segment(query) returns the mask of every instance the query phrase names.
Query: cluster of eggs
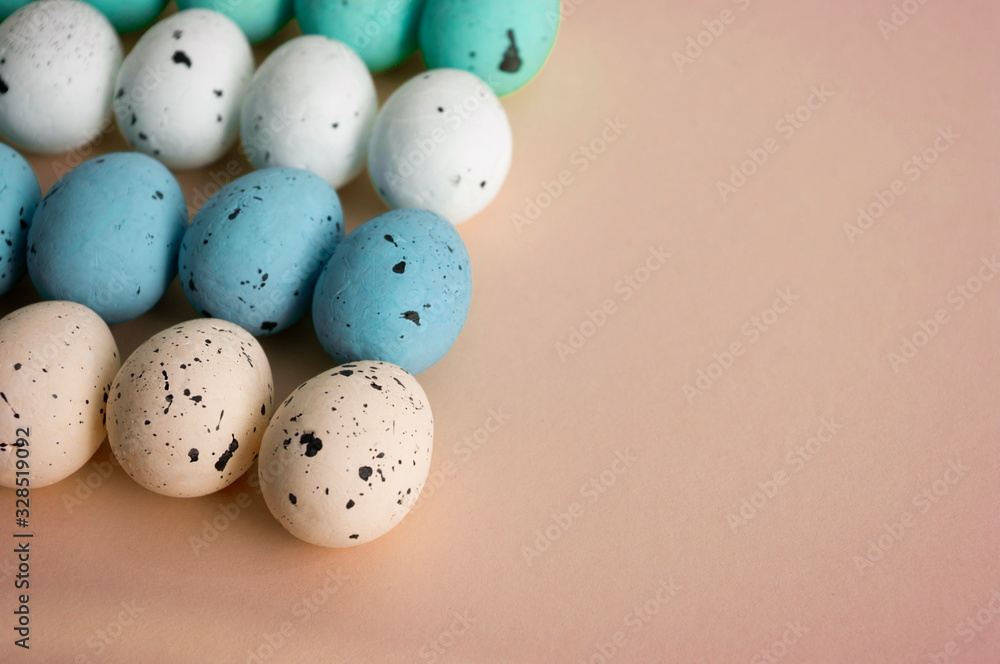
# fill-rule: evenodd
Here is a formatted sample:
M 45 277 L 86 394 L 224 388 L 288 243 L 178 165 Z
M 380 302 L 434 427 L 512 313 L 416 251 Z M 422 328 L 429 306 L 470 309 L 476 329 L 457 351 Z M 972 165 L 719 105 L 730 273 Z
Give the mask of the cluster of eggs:
M 464 325 L 471 301 L 470 257 L 455 226 L 481 211 L 498 193 L 512 161 L 512 132 L 499 97 L 523 86 L 539 70 L 554 42 L 560 3 L 501 0 L 382 0 L 356 3 L 309 0 L 176 0 L 180 11 L 153 24 L 124 59 L 117 33 L 146 27 L 163 11 L 166 0 L 46 0 L 0 4 L 0 130 L 6 141 L 35 152 L 58 153 L 81 147 L 107 128 L 111 115 L 134 152 L 108 153 L 87 161 L 62 176 L 43 197 L 31 167 L 17 151 L 0 143 L 0 296 L 27 273 L 43 300 L 0 319 L 0 486 L 14 487 L 27 471 L 34 488 L 61 481 L 85 464 L 106 436 L 122 468 L 143 487 L 172 497 L 209 495 L 238 479 L 257 459 L 262 491 L 272 513 L 298 538 L 324 546 L 350 546 L 373 540 L 397 524 L 415 502 L 429 471 L 434 425 L 427 397 L 414 377 L 447 354 Z M 303 383 L 276 408 L 269 360 L 255 337 L 279 333 L 309 312 L 322 347 L 341 364 Z M 109 325 L 135 319 L 155 306 L 178 275 L 185 297 L 202 316 L 155 334 L 122 362 Z M 184 195 L 171 170 L 200 167 L 219 159 L 238 137 L 255 170 L 222 187 L 189 221 Z M 390 210 L 347 234 L 337 189 L 356 177 L 367 163 L 373 185 Z M 405 83 L 379 108 L 371 74 L 398 65 L 419 47 L 430 69 Z M 283 43 L 255 70 L 250 43 L 270 38 L 295 15 L 306 34 Z

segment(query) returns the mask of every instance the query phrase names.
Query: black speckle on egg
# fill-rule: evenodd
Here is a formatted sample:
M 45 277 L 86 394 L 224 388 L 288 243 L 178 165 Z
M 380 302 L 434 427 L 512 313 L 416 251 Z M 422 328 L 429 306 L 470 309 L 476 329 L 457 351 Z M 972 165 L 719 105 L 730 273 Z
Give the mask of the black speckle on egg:
M 195 448 L 191 448 L 188 453 L 189 458 L 191 463 L 198 461 L 199 451 Z
M 297 499 L 295 495 L 291 493 L 288 494 L 289 501 L 290 501 L 292 505 L 296 505 L 297 503 Z
M 347 502 L 346 507 L 346 509 L 351 509 L 355 504 L 355 503 L 352 498 Z
M 178 50 L 173 53 L 172 61 L 177 64 L 184 64 L 190 69 L 192 65 L 191 61 L 184 51 Z
M 392 271 L 397 274 L 404 274 L 406 265 L 405 261 L 401 261 L 393 266 Z
M 306 446 L 305 456 L 310 457 L 314 457 L 322 448 L 322 441 L 318 438 L 315 437 L 314 433 L 310 432 L 308 433 L 303 433 L 299 441 L 301 444 Z
M 418 326 L 420 326 L 420 321 L 419 314 L 415 311 L 408 311 L 401 314 L 401 318 L 408 320 L 414 323 Z
M 367 481 L 371 476 L 373 472 L 371 467 L 363 466 L 359 468 L 359 476 L 363 481 Z

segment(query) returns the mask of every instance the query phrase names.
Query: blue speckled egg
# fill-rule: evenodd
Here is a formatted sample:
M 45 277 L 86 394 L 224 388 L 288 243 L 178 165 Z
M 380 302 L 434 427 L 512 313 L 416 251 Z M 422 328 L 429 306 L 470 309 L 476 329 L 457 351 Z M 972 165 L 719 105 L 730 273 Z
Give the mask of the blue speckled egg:
M 202 8 L 216 11 L 225 15 L 237 23 L 251 43 L 258 43 L 272 37 L 290 21 L 293 13 L 293 0 L 177 0 L 178 9 Z
M 319 274 L 344 236 L 343 212 L 336 191 L 324 180 L 313 172 L 292 168 L 269 168 L 248 173 L 221 189 L 199 211 L 184 236 L 179 257 L 179 272 L 183 290 L 191 304 L 205 316 L 224 319 L 237 324 L 256 336 L 279 332 L 300 319 L 308 309 Z
M 498 96 L 510 94 L 527 84 L 542 67 L 554 44 L 559 24 L 560 0 L 428 0 L 422 16 L 419 32 L 419 44 L 428 68 L 457 68 L 472 72 L 487 82 Z
M 38 181 L 30 165 L 18 152 L 6 145 L 0 143 L 0 295 L 4 294 L 16 284 L 26 271 L 26 242 L 30 222 L 41 197 Z
M 330 2 L 326 0 L 295 0 L 295 15 L 304 34 L 321 34 L 345 43 L 358 53 L 371 72 L 381 72 L 397 66 L 415 52 L 420 18 L 426 0 L 357 0 L 350 2 Z
M 459 233 L 449 221 L 434 213 L 418 209 L 401 209 L 388 212 L 364 223 L 345 238 L 325 267 L 316 286 L 312 311 L 314 325 L 323 348 L 336 359 L 343 361 L 373 359 L 394 363 L 414 374 L 420 373 L 440 360 L 452 346 L 464 324 L 471 301 L 471 277 L 469 255 Z
M 90 307 L 109 324 L 127 321 L 148 311 L 161 299 L 176 273 L 177 255 L 187 222 L 187 213 L 183 193 L 177 181 L 167 168 L 151 157 L 135 152 L 109 153 L 87 161 L 67 173 L 48 191 L 35 213 L 28 231 L 28 272 L 42 298 L 74 301 Z
M 123 33 L 132 32 L 147 27 L 153 23 L 167 4 L 168 0 L 84 0 L 98 9 L 107 17 L 118 32 Z

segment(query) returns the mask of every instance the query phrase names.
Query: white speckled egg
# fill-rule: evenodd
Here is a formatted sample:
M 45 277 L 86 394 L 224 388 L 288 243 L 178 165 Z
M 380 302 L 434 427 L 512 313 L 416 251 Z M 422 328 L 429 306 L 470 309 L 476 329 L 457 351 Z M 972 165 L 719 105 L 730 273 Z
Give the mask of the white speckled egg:
M 436 69 L 421 74 L 404 83 L 388 100 L 376 117 L 368 152 L 369 173 L 377 191 L 386 204 L 393 208 L 423 208 L 441 215 L 455 224 L 461 223 L 484 209 L 498 193 L 510 169 L 513 146 L 511 129 L 503 106 L 489 87 L 474 74 L 454 69 Z
M 74 149 L 87 143 L 101 132 L 110 115 L 114 80 L 122 61 L 121 43 L 113 26 L 101 12 L 86 3 L 73 0 L 42 0 L 18 9 L 0 25 L 0 133 L 11 142 L 28 150 L 44 153 L 59 153 Z
M 427 477 L 433 448 L 433 418 L 426 395 L 416 379 L 400 367 L 386 362 L 363 361 L 344 364 L 304 382 L 279 406 L 264 435 L 258 467 L 262 492 L 270 511 L 290 533 L 307 542 L 326 547 L 346 547 L 373 541 L 398 524 L 414 505 Z
M 105 409 L 110 387 L 120 364 L 116 343 L 108 327 L 96 313 L 79 303 L 50 301 L 25 306 L 0 320 L 0 486 L 15 487 L 19 471 L 27 471 L 31 489 L 48 486 L 69 476 L 83 466 L 100 446 L 105 436 Z M 27 446 L 27 454 L 18 451 L 21 446 Z
M 180 169 L 198 168 L 216 160 L 234 144 L 239 126 L 239 110 L 253 73 L 254 64 L 252 51 L 244 33 L 232 20 L 216 12 L 202 9 L 192 9 L 179 12 L 152 26 L 139 40 L 124 62 L 117 80 L 114 105 L 120 130 L 132 147 L 157 158 L 171 168 Z
M 262 348 L 252 336 L 237 325 L 217 319 L 200 319 L 183 322 L 158 334 L 140 345 L 122 366 L 111 389 L 108 405 L 108 437 L 113 451 L 124 470 L 141 485 L 157 493 L 175 497 L 202 496 L 224 488 L 243 475 L 255 459 L 272 409 L 273 391 L 270 366 Z
M 377 109 L 376 89 L 366 65 L 354 51 L 341 42 L 317 34 L 291 39 L 273 52 L 262 64 L 253 79 L 242 109 L 241 134 L 244 150 L 256 168 L 279 166 L 299 168 L 316 172 L 335 188 L 339 188 L 354 178 L 363 168 L 367 146 Z

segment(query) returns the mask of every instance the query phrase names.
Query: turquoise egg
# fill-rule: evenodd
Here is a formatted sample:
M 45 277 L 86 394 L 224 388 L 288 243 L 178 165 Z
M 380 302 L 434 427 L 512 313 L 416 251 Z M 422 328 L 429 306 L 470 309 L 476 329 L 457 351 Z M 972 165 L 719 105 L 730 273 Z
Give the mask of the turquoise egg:
M 161 13 L 169 0 L 84 0 L 102 12 L 110 21 L 119 33 L 127 33 L 142 29 L 152 24 Z
M 350 46 L 363 60 L 371 72 L 385 71 L 400 64 L 416 51 L 417 35 L 421 14 L 425 0 L 353 0 L 341 2 L 331 2 L 327 0 L 295 0 L 295 15 L 304 34 L 319 34 L 336 39 Z
M 216 11 L 225 15 L 238 24 L 251 43 L 259 43 L 273 36 L 290 21 L 293 11 L 293 0 L 177 0 L 178 9 L 202 8 Z
M 156 159 L 137 152 L 120 152 L 103 155 L 87 161 L 67 173 L 44 196 L 29 226 L 27 260 L 29 276 L 43 299 L 74 301 L 95 310 L 109 325 L 136 318 L 152 308 L 163 296 L 176 273 L 177 255 L 187 223 L 187 211 L 182 190 L 171 172 Z
M 312 172 L 294 168 L 264 168 L 238 178 L 213 195 L 196 215 L 184 236 L 178 260 L 182 288 L 191 305 L 205 316 L 224 319 L 239 325 L 255 336 L 277 333 L 299 320 L 309 308 L 317 278 L 344 235 L 343 213 L 337 192 L 322 178 Z
M 5 20 L 8 16 L 21 7 L 28 4 L 31 0 L 0 0 L 0 21 Z
M 313 323 L 321 344 L 338 361 L 378 360 L 397 364 L 413 374 L 420 373 L 441 359 L 452 346 L 464 325 L 471 301 L 471 274 L 468 251 L 453 224 L 435 213 L 419 209 L 397 209 L 369 220 L 350 233 L 333 254 L 317 282 L 312 307 Z
M 0 296 L 10 290 L 26 272 L 26 244 L 29 225 L 41 197 L 38 181 L 28 162 L 15 150 L 4 144 L 0 144 Z
M 498 96 L 510 94 L 527 84 L 542 67 L 554 44 L 559 24 L 560 0 L 427 0 L 419 30 L 419 45 L 429 69 L 444 68 L 464 69 L 475 74 L 488 83 Z

